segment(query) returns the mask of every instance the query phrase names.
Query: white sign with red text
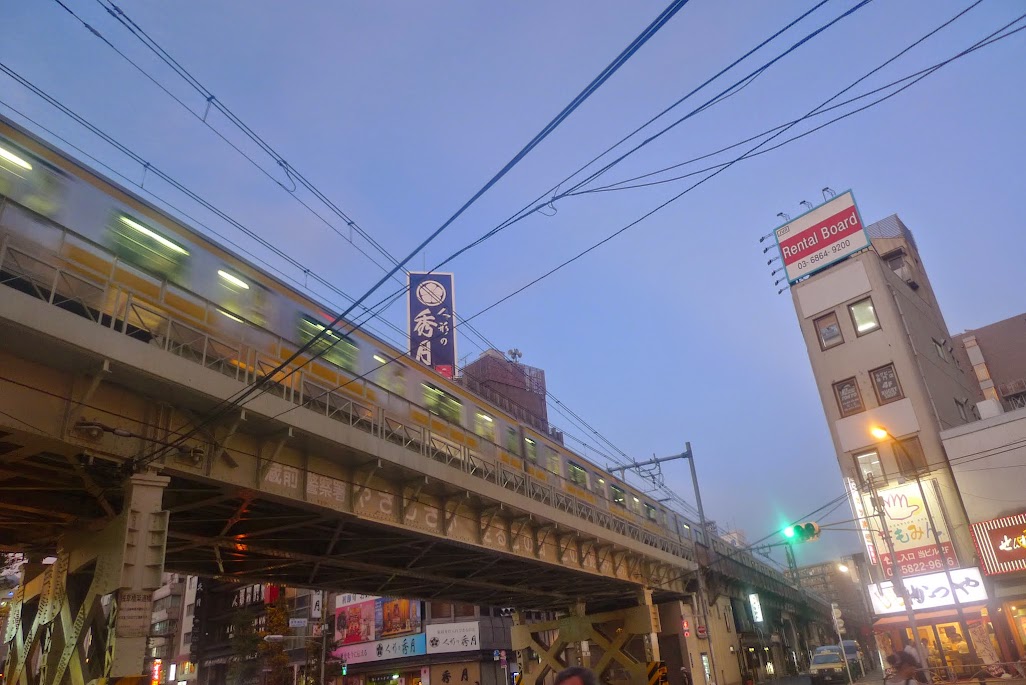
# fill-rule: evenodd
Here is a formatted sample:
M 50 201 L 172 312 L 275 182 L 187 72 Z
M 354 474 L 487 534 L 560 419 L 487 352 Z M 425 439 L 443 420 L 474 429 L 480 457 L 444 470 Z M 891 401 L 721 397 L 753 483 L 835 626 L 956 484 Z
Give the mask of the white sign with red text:
M 789 283 L 793 284 L 798 280 L 827 267 L 869 246 L 870 242 L 857 208 L 852 192 L 848 191 L 777 228 L 774 232 Z

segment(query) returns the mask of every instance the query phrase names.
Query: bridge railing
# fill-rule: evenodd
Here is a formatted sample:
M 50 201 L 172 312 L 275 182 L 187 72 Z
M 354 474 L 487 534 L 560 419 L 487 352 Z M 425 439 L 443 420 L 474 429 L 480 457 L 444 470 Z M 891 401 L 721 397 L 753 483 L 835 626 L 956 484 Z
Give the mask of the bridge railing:
M 0 247 L 0 282 L 32 295 L 44 302 L 76 313 L 95 323 L 246 384 L 267 378 L 266 391 L 307 410 L 316 412 L 511 491 L 680 558 L 695 561 L 691 541 L 657 534 L 637 523 L 615 515 L 562 489 L 555 483 L 543 481 L 499 461 L 498 446 L 450 423 L 443 434 L 410 421 L 414 408 L 427 415 L 426 409 L 369 381 L 358 378 L 321 358 L 300 369 L 298 365 L 274 372 L 287 350 L 295 349 L 296 344 L 261 331 L 249 343 L 213 335 L 201 322 L 171 313 L 136 290 L 81 265 L 64 264 L 58 255 L 36 256 L 19 246 L 12 245 L 5 236 Z M 234 318 L 212 303 L 206 303 L 207 311 Z M 362 398 L 384 396 L 386 408 Z M 324 378 L 338 378 L 343 382 L 325 385 Z

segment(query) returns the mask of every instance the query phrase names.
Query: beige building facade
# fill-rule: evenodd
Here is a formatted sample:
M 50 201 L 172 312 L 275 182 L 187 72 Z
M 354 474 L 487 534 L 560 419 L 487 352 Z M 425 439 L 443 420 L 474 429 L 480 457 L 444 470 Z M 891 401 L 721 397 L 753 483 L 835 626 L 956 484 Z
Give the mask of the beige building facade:
M 964 347 L 953 341 L 912 234 L 896 214 L 865 227 L 870 246 L 791 285 L 793 300 L 835 450 L 835 455 L 859 525 L 871 571 L 866 590 L 871 602 L 875 646 L 881 658 L 913 639 L 932 666 L 961 674 L 998 649 L 985 590 L 981 589 L 976 550 L 956 482 L 941 439 L 942 431 L 957 429 L 979 418 L 977 404 L 983 397 Z M 919 634 L 914 636 L 896 574 L 901 577 L 915 614 Z

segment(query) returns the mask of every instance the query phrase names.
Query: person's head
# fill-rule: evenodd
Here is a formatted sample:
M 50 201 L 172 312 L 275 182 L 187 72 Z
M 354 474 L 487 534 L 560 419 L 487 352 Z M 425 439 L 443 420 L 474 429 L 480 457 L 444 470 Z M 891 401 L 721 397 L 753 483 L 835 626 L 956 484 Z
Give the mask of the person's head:
M 578 666 L 572 666 L 563 670 L 556 675 L 554 685 L 597 685 L 597 680 L 593 672 L 586 668 Z

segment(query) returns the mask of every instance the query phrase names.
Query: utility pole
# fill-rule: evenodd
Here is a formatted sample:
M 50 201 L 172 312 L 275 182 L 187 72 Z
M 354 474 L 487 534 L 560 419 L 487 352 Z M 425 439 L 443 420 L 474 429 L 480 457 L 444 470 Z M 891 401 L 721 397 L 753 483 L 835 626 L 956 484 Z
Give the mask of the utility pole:
M 708 549 L 709 561 L 711 565 L 714 551 L 709 539 L 706 518 L 704 512 L 693 454 L 690 442 L 686 442 L 685 452 L 679 457 L 687 459 L 689 463 L 699 518 L 702 539 Z M 697 575 L 699 594 L 699 605 L 709 644 L 709 650 L 710 668 L 715 680 L 718 676 L 716 664 L 715 651 L 708 618 L 708 596 L 704 574 L 700 564 Z
M 320 681 L 321 685 L 326 685 L 326 657 L 328 634 L 327 625 L 325 620 L 325 616 L 327 611 L 326 604 L 326 591 L 322 590 L 320 593 L 320 598 L 321 616 L 317 618 L 321 625 L 320 671 Z
M 873 476 L 870 472 L 868 476 L 868 484 L 870 489 L 872 504 L 880 520 L 880 531 L 892 560 L 893 579 L 892 584 L 898 590 L 897 595 L 902 599 L 914 638 L 913 642 L 921 664 L 926 664 L 919 640 L 918 626 L 907 589 L 904 585 L 900 562 L 896 554 L 886 520 L 885 513 L 877 492 Z

